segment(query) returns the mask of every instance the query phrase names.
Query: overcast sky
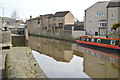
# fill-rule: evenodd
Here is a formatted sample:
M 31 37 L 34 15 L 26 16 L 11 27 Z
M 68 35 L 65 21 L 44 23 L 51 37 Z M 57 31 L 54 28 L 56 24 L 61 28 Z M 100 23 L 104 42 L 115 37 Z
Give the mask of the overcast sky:
M 73 13 L 74 17 L 76 17 L 81 21 L 83 20 L 84 14 L 84 10 L 91 6 L 92 5 L 99 1 L 111 1 L 109 0 L 0 0 L 0 7 L 5 7 L 4 8 L 4 16 L 11 17 L 11 13 L 15 10 L 16 10 L 20 18 L 21 19 L 25 19 L 25 18 L 29 19 L 29 16 L 32 15 L 34 17 L 36 17 L 40 15 L 52 13 L 53 14 L 58 11 L 71 11 Z M 3 10 L 2 8 L 0 8 L 0 16 L 2 16 Z

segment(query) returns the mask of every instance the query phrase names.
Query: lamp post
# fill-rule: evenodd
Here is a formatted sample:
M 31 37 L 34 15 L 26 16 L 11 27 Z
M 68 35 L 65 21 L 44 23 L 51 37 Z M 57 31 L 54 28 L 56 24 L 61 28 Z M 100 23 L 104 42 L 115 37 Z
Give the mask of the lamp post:
M 1 7 L 3 11 L 3 18 L 4 16 L 4 7 Z
M 2 27 L 3 29 L 4 17 L 4 7 L 1 7 L 3 11 L 2 16 L 3 14 L 2 21 Z

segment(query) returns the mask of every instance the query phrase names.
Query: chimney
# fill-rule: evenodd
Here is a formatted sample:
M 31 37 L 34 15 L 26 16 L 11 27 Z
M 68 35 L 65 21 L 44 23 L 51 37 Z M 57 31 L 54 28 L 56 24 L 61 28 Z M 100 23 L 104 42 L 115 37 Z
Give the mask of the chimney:
M 32 16 L 30 14 L 30 19 L 32 19 Z

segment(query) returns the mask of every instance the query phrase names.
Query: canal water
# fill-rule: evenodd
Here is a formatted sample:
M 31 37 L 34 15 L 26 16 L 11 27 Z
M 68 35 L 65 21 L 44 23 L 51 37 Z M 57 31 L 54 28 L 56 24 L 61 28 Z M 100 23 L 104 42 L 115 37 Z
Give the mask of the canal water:
M 80 46 L 75 43 L 72 43 L 64 41 L 53 39 L 44 38 L 38 37 L 29 36 L 29 45 L 32 49 L 33 50 L 33 54 L 35 58 L 45 73 L 48 78 L 118 78 L 119 76 L 120 66 L 119 62 L 120 58 L 118 54 L 119 53 L 111 52 L 110 50 L 110 53 L 105 51 L 105 49 L 103 53 L 103 51 L 90 48 L 84 46 Z

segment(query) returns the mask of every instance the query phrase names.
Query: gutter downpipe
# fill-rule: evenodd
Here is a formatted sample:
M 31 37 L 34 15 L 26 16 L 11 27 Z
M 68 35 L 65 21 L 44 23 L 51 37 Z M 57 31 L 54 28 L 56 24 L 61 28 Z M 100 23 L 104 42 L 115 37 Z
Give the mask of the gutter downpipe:
M 107 8 L 107 21 L 106 32 L 106 38 L 108 38 L 108 6 Z

